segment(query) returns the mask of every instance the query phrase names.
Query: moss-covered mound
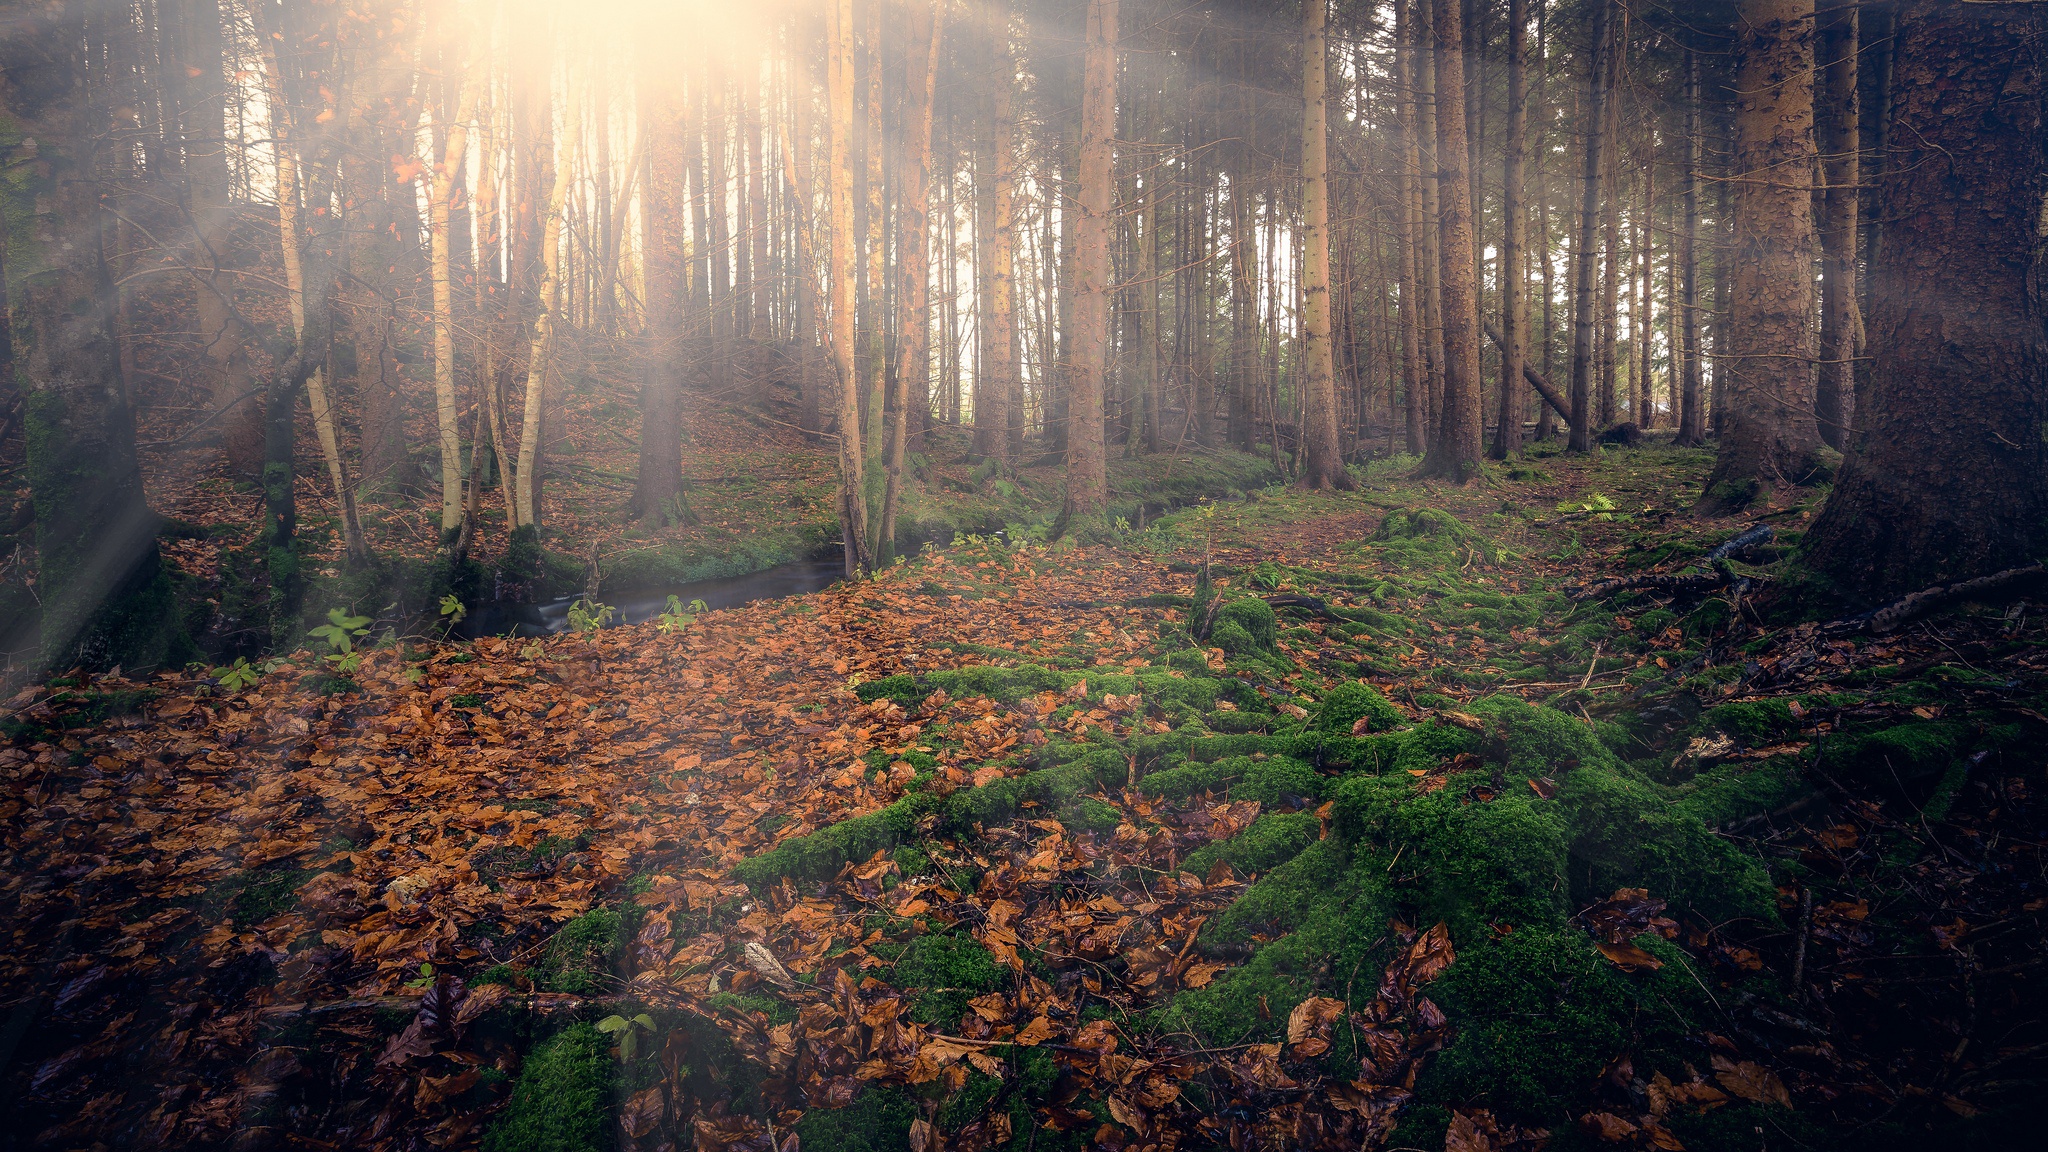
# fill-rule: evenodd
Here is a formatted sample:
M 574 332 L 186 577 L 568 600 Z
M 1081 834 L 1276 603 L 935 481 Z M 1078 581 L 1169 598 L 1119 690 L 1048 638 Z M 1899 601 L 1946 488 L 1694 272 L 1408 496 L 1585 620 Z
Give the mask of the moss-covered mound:
M 609 1041 L 589 1023 L 578 1023 L 553 1036 L 527 1055 L 508 1105 L 487 1131 L 483 1144 L 484 1152 L 602 1152 L 613 1147 L 614 1122 L 610 1111 L 614 1073 Z

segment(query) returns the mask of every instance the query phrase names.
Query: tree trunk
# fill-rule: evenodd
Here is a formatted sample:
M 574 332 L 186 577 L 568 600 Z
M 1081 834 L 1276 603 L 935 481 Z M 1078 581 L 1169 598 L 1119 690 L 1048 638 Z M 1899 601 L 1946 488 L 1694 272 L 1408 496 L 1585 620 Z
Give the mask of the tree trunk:
M 1421 247 L 1417 254 L 1422 282 L 1423 328 L 1426 374 L 1422 397 L 1423 451 L 1427 451 L 1436 436 L 1440 418 L 1445 369 L 1440 246 L 1441 200 L 1441 172 L 1438 164 L 1437 117 L 1438 90 L 1435 39 L 1432 18 L 1433 4 L 1454 3 L 1458 0 L 1415 0 L 1417 11 L 1415 29 L 1418 120 L 1415 133 L 1420 154 L 1418 215 Z
M 1118 0 L 1089 0 L 1083 89 L 1079 167 L 1079 215 L 1075 223 L 1071 371 L 1067 390 L 1068 428 L 1066 516 L 1070 524 L 1102 521 L 1107 510 L 1107 486 L 1103 423 L 1104 393 L 1108 364 L 1108 316 L 1110 300 L 1110 238 L 1113 225 L 1113 151 L 1116 121 Z
M 1862 329 L 1857 286 L 1858 195 L 1860 137 L 1858 87 L 1859 16 L 1857 7 L 1834 5 L 1818 15 L 1815 124 L 1823 184 L 1817 207 L 1821 251 L 1821 317 L 1815 401 L 1816 428 L 1823 442 L 1840 451 L 1848 447 L 1853 419 L 1855 363 L 1861 353 Z
M 830 13 L 828 80 L 830 148 L 831 280 L 831 350 L 838 383 L 838 424 L 840 475 L 839 516 L 843 542 L 844 572 L 849 579 L 872 567 L 866 548 L 867 534 L 855 320 L 859 251 L 856 243 L 851 141 L 855 116 L 853 0 L 834 0 Z
M 1717 458 L 1704 503 L 1710 509 L 1744 505 L 1756 495 L 1756 484 L 1799 484 L 1811 476 L 1818 439 L 1813 412 L 1812 278 L 1815 250 L 1810 183 L 1815 161 L 1812 129 L 1814 0 L 1742 0 L 1739 16 L 1735 157 L 1738 175 L 1731 183 L 1735 250 L 1730 300 L 1727 411 Z
M 1972 4 L 1961 0 L 1905 0 L 1898 8 L 1890 157 L 1879 187 L 1878 215 L 1886 221 L 1880 262 L 1874 266 L 1869 333 L 1872 404 L 1859 425 L 1860 443 L 1806 541 L 1812 563 L 1854 605 L 1878 604 L 1937 582 L 1980 576 L 2040 557 L 2048 492 L 2044 492 L 2043 421 L 2048 418 L 2041 307 L 2035 288 L 2038 213 L 2048 186 L 2044 138 L 2043 18 L 2037 6 Z
M 688 260 L 686 252 L 689 215 L 684 139 L 687 128 L 678 85 L 658 79 L 660 73 L 652 67 L 640 73 L 641 121 L 649 167 L 642 212 L 644 288 L 643 361 L 641 367 L 641 419 L 633 513 L 642 523 L 655 526 L 683 518 L 681 458 L 683 359 L 687 328 Z M 643 50 L 643 63 L 654 65 L 654 52 Z
M 1704 423 L 1698 282 L 1699 174 L 1701 160 L 1700 87 L 1699 64 L 1696 52 L 1688 46 L 1684 55 L 1686 157 L 1678 240 L 1678 258 L 1681 282 L 1678 324 L 1678 370 L 1680 374 L 1679 425 L 1675 444 L 1684 447 L 1698 446 L 1704 439 Z
M 1474 224 L 1468 173 L 1461 18 L 1458 0 L 1437 0 L 1435 11 L 1438 160 L 1441 169 L 1439 241 L 1445 364 L 1443 397 L 1437 433 L 1423 467 L 1424 475 L 1441 476 L 1461 484 L 1477 478 L 1483 449 L 1478 308 L 1476 270 L 1472 257 Z
M 929 237 L 928 196 L 934 95 L 943 31 L 943 6 L 932 0 L 914 0 L 907 23 L 907 43 L 912 51 L 923 53 L 910 77 L 904 144 L 908 162 L 903 172 L 899 206 L 898 362 L 893 385 L 894 420 L 890 427 L 880 531 L 875 552 L 879 563 L 888 564 L 893 554 L 896 518 L 908 432 L 916 416 L 910 405 L 911 396 L 926 396 L 928 312 Z
M 478 85 L 461 76 L 454 80 L 458 88 L 455 117 L 445 128 L 445 150 L 429 172 L 430 229 L 435 391 L 440 454 L 442 530 L 444 537 L 460 529 L 463 509 L 461 442 L 456 382 L 450 240 L 450 206 L 466 156 L 468 126 L 474 114 Z
M 293 339 L 300 342 L 307 338 L 305 269 L 301 260 L 300 165 L 293 124 L 273 41 L 265 37 L 262 41 L 267 95 L 270 101 L 282 261 L 284 267 Z M 351 563 L 365 564 L 372 554 L 362 531 L 354 494 L 341 452 L 323 365 L 314 367 L 306 382 L 316 433 L 341 513 L 345 553 Z
M 1526 132 L 1527 0 L 1508 0 L 1508 106 L 1503 167 L 1503 232 L 1499 276 L 1505 345 L 1501 350 L 1498 422 L 1491 458 L 1504 461 L 1512 449 L 1519 448 L 1524 404 L 1520 371 L 1527 358 L 1527 322 L 1524 286 L 1524 215 L 1523 192 Z
M 1602 177 L 1605 170 L 1602 152 L 1606 145 L 1607 55 L 1611 50 L 1612 0 L 1593 0 L 1591 43 L 1593 47 L 1589 66 L 1590 94 L 1585 120 L 1586 136 L 1581 179 L 1581 200 L 1577 233 L 1573 245 L 1573 350 L 1569 399 L 1572 413 L 1568 450 L 1581 453 L 1591 449 L 1593 363 L 1597 325 L 1595 279 Z
M 546 379 L 554 341 L 554 330 L 561 307 L 561 241 L 563 219 L 581 136 L 581 112 L 580 87 L 571 84 L 565 110 L 560 151 L 542 224 L 541 248 L 542 274 L 536 293 L 536 311 L 531 335 L 516 478 L 517 527 L 539 529 L 541 507 L 537 471 L 541 449 Z
M 1305 468 L 1301 479 L 1306 488 L 1352 490 L 1356 485 L 1343 463 L 1337 435 L 1337 401 L 1331 327 L 1328 150 L 1325 95 L 1328 69 L 1326 28 L 1328 0 L 1305 0 L 1303 7 L 1303 90 L 1305 106 L 1302 151 L 1306 258 L 1303 270 L 1303 332 L 1305 339 Z

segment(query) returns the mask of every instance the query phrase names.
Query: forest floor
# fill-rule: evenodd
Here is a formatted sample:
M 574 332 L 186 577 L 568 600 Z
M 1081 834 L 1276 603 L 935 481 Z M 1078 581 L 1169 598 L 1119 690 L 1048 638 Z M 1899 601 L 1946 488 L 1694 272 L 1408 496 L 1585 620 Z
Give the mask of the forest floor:
M 1322 1148 L 1891 1148 L 2023 1146 L 2048 1049 L 2042 999 L 2048 630 L 2025 603 L 1962 606 L 1883 635 L 1780 623 L 1772 590 L 1820 493 L 1725 520 L 1691 517 L 1708 456 L 1650 447 L 1573 460 L 1541 450 L 1462 491 L 1406 480 L 1401 461 L 1374 465 L 1357 495 L 1268 490 L 1167 515 L 1113 547 L 973 540 L 824 592 L 593 633 L 294 655 L 248 683 L 185 673 L 51 681 L 9 700 L 0 766 L 1 1142 L 10 1147 L 645 1149 Z M 1608 575 L 1681 571 L 1758 522 L 1777 532 L 1730 567 L 1746 584 L 1572 598 Z

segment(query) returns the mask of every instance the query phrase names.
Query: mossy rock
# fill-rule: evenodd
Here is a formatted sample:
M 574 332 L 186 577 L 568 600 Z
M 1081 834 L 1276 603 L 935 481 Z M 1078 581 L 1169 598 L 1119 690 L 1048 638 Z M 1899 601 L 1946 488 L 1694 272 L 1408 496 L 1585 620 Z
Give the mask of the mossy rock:
M 1207 655 L 1199 649 L 1190 648 L 1173 652 L 1168 655 L 1166 662 L 1169 668 L 1191 673 L 1203 673 L 1207 671 Z
M 799 1144 L 802 1148 L 828 1150 L 835 1152 L 908 1152 L 910 1126 L 921 1115 L 918 1105 L 908 1094 L 892 1086 L 877 1086 L 862 1092 L 848 1107 L 837 1109 L 812 1108 L 795 1124 Z
M 609 1041 L 589 1023 L 578 1023 L 553 1036 L 528 1054 L 507 1106 L 484 1135 L 483 1152 L 605 1152 L 614 1147 L 614 1125 L 610 1107 L 615 1074 Z
M 542 959 L 538 982 L 543 990 L 583 995 L 594 993 L 609 974 L 623 943 L 623 922 L 619 911 L 599 906 L 569 921 L 558 930 Z

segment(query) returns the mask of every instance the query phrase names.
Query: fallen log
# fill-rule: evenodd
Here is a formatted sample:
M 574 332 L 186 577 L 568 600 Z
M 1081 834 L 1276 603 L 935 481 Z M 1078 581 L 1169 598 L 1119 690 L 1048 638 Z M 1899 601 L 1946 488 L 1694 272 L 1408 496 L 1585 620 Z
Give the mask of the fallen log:
M 1552 387 L 1542 373 L 1524 361 L 1523 376 L 1540 398 L 1546 403 L 1569 425 L 1572 418 L 1569 405 Z M 1496 327 L 1489 323 L 1486 327 L 1487 335 L 1498 345 L 1504 345 L 1505 341 Z
M 1890 631 L 1919 616 L 1952 602 L 2007 592 L 2048 575 L 2048 568 L 2039 562 L 1970 579 L 1937 584 L 1874 609 L 1822 625 L 1819 631 L 1825 635 L 1845 635 L 1864 630 L 1880 634 Z
M 1622 591 L 1646 589 L 1670 593 L 1707 591 L 1737 582 L 1738 578 L 1728 565 L 1729 559 L 1770 540 L 1774 530 L 1768 525 L 1758 524 L 1740 533 L 1709 551 L 1703 559 L 1714 570 L 1705 573 L 1643 574 L 1602 580 L 1571 593 L 1570 598 L 1577 603 Z

